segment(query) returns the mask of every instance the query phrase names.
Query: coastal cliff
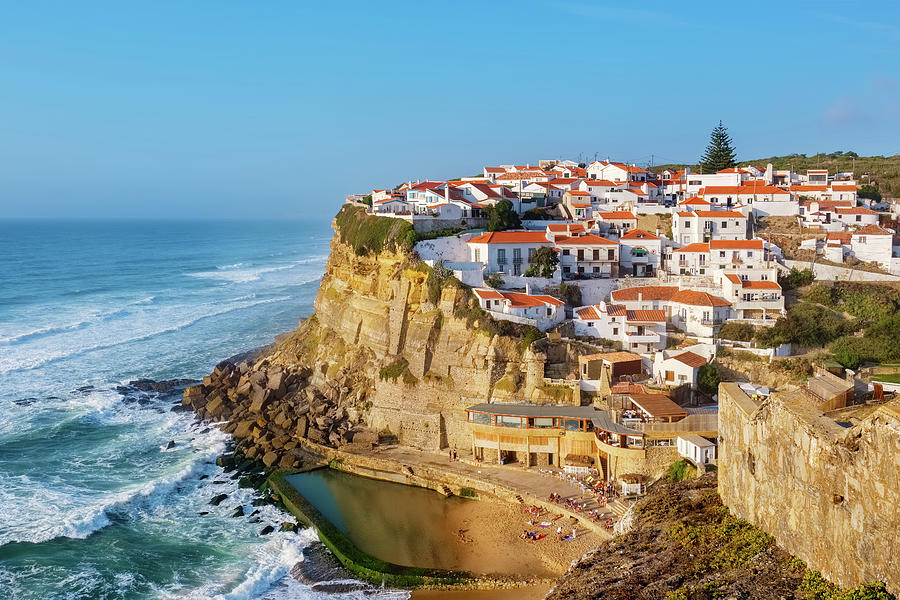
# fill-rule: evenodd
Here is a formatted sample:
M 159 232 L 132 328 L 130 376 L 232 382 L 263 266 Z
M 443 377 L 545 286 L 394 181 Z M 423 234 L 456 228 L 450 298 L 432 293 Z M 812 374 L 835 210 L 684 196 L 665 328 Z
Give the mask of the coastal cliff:
M 412 249 L 415 235 L 405 221 L 371 216 L 349 205 L 336 216 L 330 254 L 315 302 L 315 313 L 252 362 L 220 363 L 201 385 L 186 389 L 184 399 L 203 418 L 227 422 L 222 428 L 234 436 L 243 455 L 286 468 L 297 466 L 302 456 L 299 446 L 306 440 L 334 447 L 352 444 L 362 449 L 386 440 L 425 450 L 467 446 L 470 442 L 465 430 L 466 406 L 493 398 L 540 401 L 569 390 L 549 390 L 544 380 L 545 367 L 564 372 L 577 359 L 569 343 L 550 343 L 531 328 L 496 322 L 480 309 L 471 291 L 453 278 L 423 264 Z

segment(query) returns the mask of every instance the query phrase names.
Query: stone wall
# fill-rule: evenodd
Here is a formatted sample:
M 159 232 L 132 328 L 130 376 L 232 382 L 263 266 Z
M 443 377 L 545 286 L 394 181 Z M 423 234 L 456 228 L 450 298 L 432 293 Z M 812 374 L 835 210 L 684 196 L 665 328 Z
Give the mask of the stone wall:
M 853 426 L 844 428 L 822 414 L 803 398 L 803 391 L 778 393 L 758 405 L 743 393 L 735 383 L 722 383 L 719 390 L 719 494 L 735 515 L 752 522 L 773 535 L 781 546 L 839 585 L 853 587 L 874 580 L 884 581 L 891 593 L 900 594 L 900 504 L 897 500 L 900 495 L 900 399 L 863 412 Z

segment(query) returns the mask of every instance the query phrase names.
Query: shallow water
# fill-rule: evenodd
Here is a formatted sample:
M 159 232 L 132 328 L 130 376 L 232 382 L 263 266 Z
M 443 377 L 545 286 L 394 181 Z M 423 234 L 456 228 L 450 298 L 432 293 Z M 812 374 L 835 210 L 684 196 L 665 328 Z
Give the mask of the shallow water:
M 0 222 L 0 515 L 0 598 L 30 599 L 67 598 L 326 598 L 289 578 L 288 572 L 314 538 L 309 532 L 258 535 L 265 525 L 277 526 L 287 517 L 272 507 L 251 507 L 253 496 L 215 466 L 214 458 L 225 449 L 228 438 L 216 430 L 196 423 L 191 414 L 170 411 L 177 398 L 133 391 L 126 395 L 117 387 L 133 379 L 201 378 L 222 358 L 271 342 L 275 334 L 294 329 L 300 317 L 309 315 L 327 255 L 331 232 L 327 220 L 304 223 Z M 210 498 L 222 492 L 229 496 L 220 506 L 209 506 Z M 230 517 L 240 505 L 248 517 Z

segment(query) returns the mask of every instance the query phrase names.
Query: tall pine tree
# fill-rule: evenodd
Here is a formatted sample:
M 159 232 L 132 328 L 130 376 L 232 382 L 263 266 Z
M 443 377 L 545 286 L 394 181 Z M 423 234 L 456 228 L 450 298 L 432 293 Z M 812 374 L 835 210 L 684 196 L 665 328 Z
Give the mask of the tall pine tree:
M 730 137 L 721 120 L 712 132 L 710 142 L 705 153 L 700 160 L 700 166 L 703 173 L 714 173 L 723 169 L 734 167 L 736 154 Z

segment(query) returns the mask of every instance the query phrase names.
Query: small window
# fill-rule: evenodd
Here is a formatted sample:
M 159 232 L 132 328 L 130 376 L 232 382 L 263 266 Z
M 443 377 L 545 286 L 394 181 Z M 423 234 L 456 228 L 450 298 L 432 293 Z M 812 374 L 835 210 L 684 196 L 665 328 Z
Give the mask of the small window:
M 618 335 L 618 328 L 613 328 L 613 335 Z

